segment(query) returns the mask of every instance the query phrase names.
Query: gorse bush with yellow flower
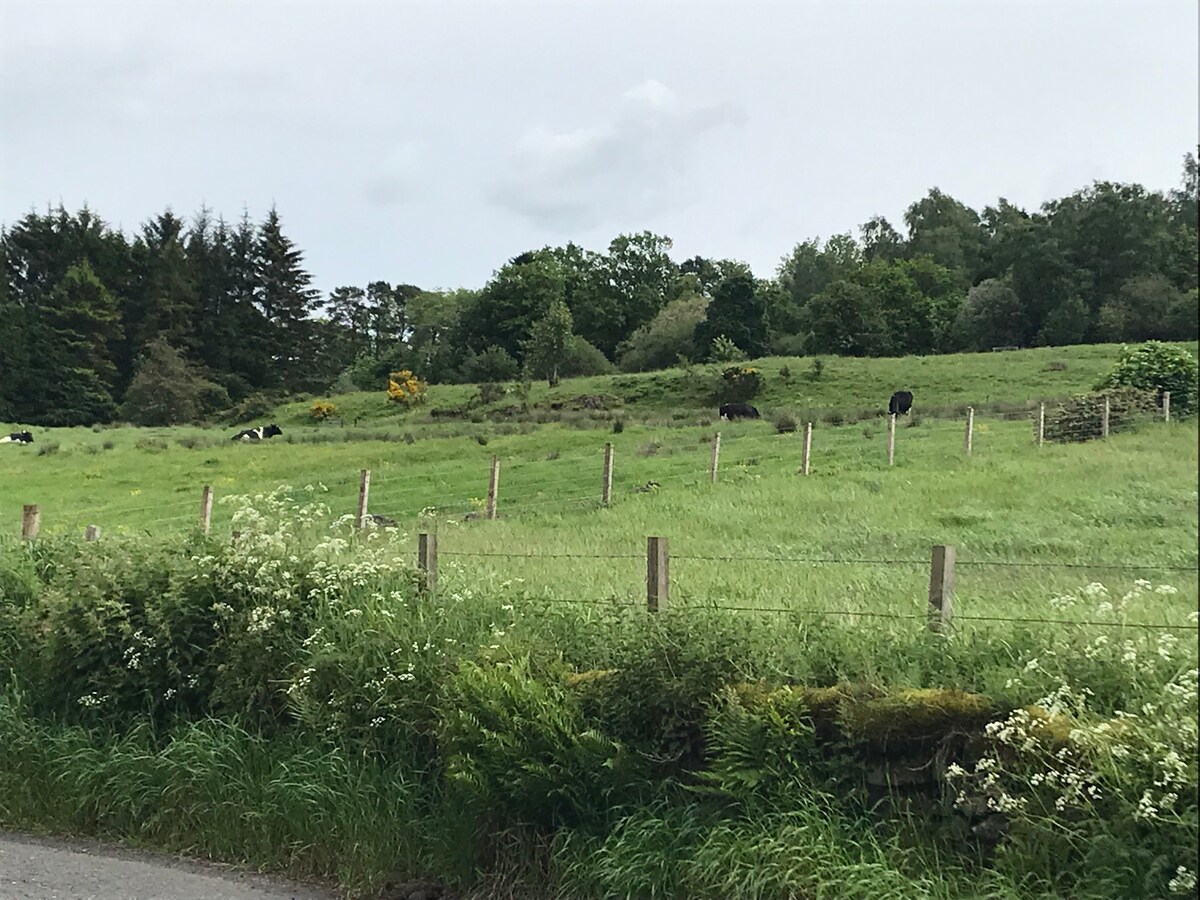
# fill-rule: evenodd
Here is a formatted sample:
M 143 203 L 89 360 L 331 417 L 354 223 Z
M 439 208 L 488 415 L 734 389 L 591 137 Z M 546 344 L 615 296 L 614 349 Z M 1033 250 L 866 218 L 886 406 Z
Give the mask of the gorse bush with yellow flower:
M 428 389 L 428 383 L 414 374 L 411 370 L 406 369 L 390 373 L 387 391 L 389 401 L 399 403 L 407 407 L 417 405 L 425 401 Z

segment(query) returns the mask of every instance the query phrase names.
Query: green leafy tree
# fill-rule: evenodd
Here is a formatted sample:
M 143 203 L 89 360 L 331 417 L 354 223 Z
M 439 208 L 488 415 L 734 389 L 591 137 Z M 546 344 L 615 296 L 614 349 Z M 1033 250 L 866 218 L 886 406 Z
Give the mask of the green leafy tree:
M 1082 343 L 1091 326 L 1088 308 L 1080 297 L 1074 295 L 1067 298 L 1047 315 L 1036 338 L 1036 343 L 1041 346 L 1063 346 Z
M 747 275 L 736 275 L 722 283 L 708 307 L 706 319 L 696 327 L 695 342 L 698 355 L 703 358 L 708 357 L 715 339 L 722 334 L 750 357 L 765 356 L 769 346 L 767 329 L 765 304 L 757 292 L 754 279 Z
M 808 352 L 855 356 L 886 356 L 891 347 L 890 338 L 879 301 L 872 291 L 860 284 L 846 280 L 839 280 L 817 295 L 806 305 L 804 322 L 808 337 Z
M 694 360 L 696 352 L 694 337 L 698 326 L 704 321 L 710 301 L 700 294 L 687 294 L 670 301 L 651 321 L 638 328 L 620 348 L 619 364 L 622 371 L 635 372 L 665 368 L 674 364 L 681 358 Z
M 524 361 L 525 347 L 534 323 L 543 318 L 554 304 L 564 302 L 565 284 L 562 268 L 551 252 L 537 251 L 520 254 L 495 273 L 473 303 L 461 311 L 459 338 L 464 348 L 479 353 L 491 346 L 500 347 L 520 361 Z
M 924 255 L 956 274 L 964 290 L 975 282 L 983 263 L 984 235 L 978 214 L 970 208 L 934 187 L 925 197 L 909 206 L 904 215 L 909 234 L 905 254 L 912 259 Z
M 1171 392 L 1171 410 L 1185 416 L 1195 410 L 1197 398 L 1198 365 L 1196 357 L 1188 350 L 1156 341 L 1149 341 L 1137 346 L 1123 346 L 1113 370 L 1095 386 L 1097 391 L 1122 386 L 1157 392 L 1160 402 L 1164 391 Z
M 571 344 L 573 323 L 571 314 L 564 301 L 552 302 L 545 316 L 535 322 L 531 328 L 529 337 L 525 344 L 525 361 L 530 373 L 536 377 L 545 377 L 550 387 L 558 386 L 560 368 Z
M 167 426 L 195 421 L 203 413 L 229 404 L 229 397 L 223 388 L 201 377 L 187 362 L 182 354 L 168 344 L 164 338 L 157 338 L 151 341 L 139 362 L 121 409 L 122 418 L 137 425 L 150 426 Z
M 980 351 L 999 346 L 1021 346 L 1028 329 L 1022 303 L 1014 290 L 1002 279 L 987 279 L 971 289 L 957 316 L 954 326 L 955 343 L 961 348 Z

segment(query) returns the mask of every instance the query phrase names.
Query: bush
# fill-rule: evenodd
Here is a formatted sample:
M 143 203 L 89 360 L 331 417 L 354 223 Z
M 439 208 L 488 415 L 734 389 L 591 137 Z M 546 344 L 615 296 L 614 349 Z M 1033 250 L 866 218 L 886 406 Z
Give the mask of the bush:
M 689 294 L 671 301 L 648 323 L 637 329 L 619 349 L 619 368 L 625 372 L 638 372 L 665 368 L 677 364 L 682 360 L 690 362 L 694 351 L 693 336 L 696 328 L 704 319 L 709 300 L 697 294 Z
M 194 421 L 202 413 L 228 405 L 229 395 L 225 389 L 199 376 L 187 363 L 181 353 L 159 338 L 148 345 L 126 394 L 121 410 L 122 418 L 137 425 L 150 426 L 164 426 Z
M 1102 392 L 1077 395 L 1054 407 L 1046 408 L 1044 439 L 1056 442 L 1080 442 L 1100 438 L 1103 431 L 1102 423 L 1105 397 L 1109 399 L 1110 419 L 1110 431 L 1114 432 L 1157 414 L 1157 404 L 1154 392 L 1125 388 L 1119 388 Z
M 782 410 L 776 412 L 773 420 L 777 433 L 782 434 L 796 432 L 798 425 L 798 421 L 795 415 L 789 411 Z
M 389 401 L 399 403 L 408 408 L 424 402 L 426 398 L 428 387 L 428 383 L 417 377 L 408 368 L 390 374 L 387 392 Z
M 498 346 L 490 346 L 480 355 L 469 351 L 461 367 L 461 375 L 465 381 L 478 383 L 511 381 L 516 379 L 519 373 L 519 365 L 516 359 L 504 349 Z
M 710 362 L 736 362 L 746 360 L 748 355 L 731 340 L 724 335 L 719 335 L 713 341 L 709 354 Z
M 559 376 L 564 377 L 580 377 L 611 374 L 615 368 L 602 351 L 581 337 L 573 336 L 559 365 Z
M 718 400 L 723 403 L 748 401 L 758 394 L 763 384 L 764 379 L 759 370 L 753 367 L 731 366 L 722 371 L 719 379 L 718 390 Z
M 504 397 L 507 393 L 507 389 L 503 384 L 492 382 L 485 382 L 478 385 L 478 389 L 477 402 L 481 405 L 487 405 L 498 401 Z
M 322 400 L 316 400 L 312 405 L 309 413 L 311 418 L 318 421 L 322 421 L 339 416 L 339 412 L 335 404 L 330 401 Z
M 1170 392 L 1172 411 L 1181 416 L 1189 415 L 1196 407 L 1198 368 L 1197 359 L 1185 349 L 1175 347 L 1156 341 L 1149 341 L 1136 347 L 1122 346 L 1115 368 L 1095 386 L 1097 391 L 1118 387 L 1126 387 L 1155 392 L 1159 407 L 1164 392 Z

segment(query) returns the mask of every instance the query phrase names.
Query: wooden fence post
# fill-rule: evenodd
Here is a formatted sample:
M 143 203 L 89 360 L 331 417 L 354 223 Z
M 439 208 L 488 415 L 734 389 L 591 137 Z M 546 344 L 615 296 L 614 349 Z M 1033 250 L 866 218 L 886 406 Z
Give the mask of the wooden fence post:
M 1163 401 L 1162 405 L 1163 411 L 1163 416 L 1165 423 L 1170 421 L 1170 391 L 1163 391 Z
M 964 453 L 968 456 L 972 455 L 973 439 L 974 407 L 968 407 L 965 437 L 964 440 Z
M 100 527 L 96 525 L 87 525 L 85 531 L 85 542 L 94 542 L 99 539 L 101 531 Z
M 357 528 L 361 529 L 365 527 L 368 514 L 369 488 L 370 480 L 370 469 L 362 469 L 360 475 L 360 484 L 356 514 L 355 524 Z
M 805 428 L 802 455 L 802 474 L 806 476 L 810 474 L 810 469 L 811 447 L 813 424 L 812 422 L 807 422 Z
M 896 413 L 889 413 L 887 431 L 887 450 L 888 466 L 894 465 L 895 441 Z
M 422 589 L 425 594 L 431 596 L 436 592 L 437 578 L 437 534 L 419 533 L 418 566 L 422 576 Z
M 602 492 L 602 505 L 607 506 L 611 505 L 613 466 L 613 444 L 610 442 L 605 444 L 603 471 Z
M 40 510 L 38 505 L 34 504 L 27 504 L 23 506 L 21 536 L 22 540 L 29 541 L 35 539 L 38 533 L 40 525 Z
M 1110 434 L 1110 416 L 1111 412 L 1110 399 L 1107 395 L 1104 398 L 1104 402 L 1102 420 L 1102 438 L 1107 439 Z
M 1045 433 L 1045 402 L 1039 403 L 1038 414 L 1036 429 L 1036 445 L 1039 447 L 1043 446 Z
M 500 466 L 499 460 L 497 456 L 492 456 L 491 459 L 488 490 L 485 513 L 485 517 L 490 520 L 495 520 L 497 513 L 498 491 L 499 472 Z
M 654 613 L 666 608 L 669 600 L 669 564 L 668 541 L 666 537 L 647 537 L 647 606 L 649 612 Z
M 709 473 L 711 482 L 715 483 L 718 479 L 718 473 L 721 433 L 717 432 L 714 437 L 711 456 Z
M 202 495 L 200 509 L 200 526 L 203 533 L 207 535 L 210 531 L 211 517 L 213 501 L 213 488 L 206 484 L 202 489 Z
M 932 549 L 932 559 L 929 598 L 928 623 L 931 631 L 940 633 L 951 620 L 955 573 L 955 547 L 951 545 L 934 545 Z

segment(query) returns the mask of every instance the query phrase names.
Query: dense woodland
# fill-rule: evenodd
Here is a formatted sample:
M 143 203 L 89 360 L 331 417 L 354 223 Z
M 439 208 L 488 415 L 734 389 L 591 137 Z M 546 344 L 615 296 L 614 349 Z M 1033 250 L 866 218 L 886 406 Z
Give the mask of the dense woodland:
M 432 292 L 399 280 L 340 287 L 322 298 L 274 208 L 259 224 L 246 215 L 232 224 L 204 209 L 186 222 L 167 209 L 129 237 L 89 210 L 32 212 L 0 230 L 0 421 L 67 426 L 131 418 L 167 384 L 186 385 L 189 401 L 172 414 L 185 419 L 291 392 L 384 388 L 388 373 L 406 367 L 432 382 L 479 382 L 660 368 L 680 362 L 776 353 L 887 356 L 1087 342 L 1197 338 L 1198 205 L 1200 178 L 1196 156 L 1185 155 L 1181 188 L 1164 193 L 1133 184 L 1098 182 L 1030 213 L 1001 199 L 979 213 L 935 188 L 907 208 L 902 229 L 877 216 L 852 233 L 798 243 L 770 277 L 756 277 L 744 263 L 727 259 L 671 259 L 671 239 L 647 232 L 617 236 L 602 253 L 573 244 L 524 252 L 502 265 L 482 288 Z

